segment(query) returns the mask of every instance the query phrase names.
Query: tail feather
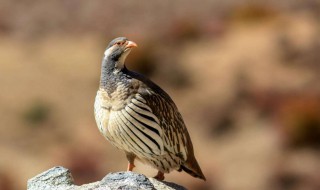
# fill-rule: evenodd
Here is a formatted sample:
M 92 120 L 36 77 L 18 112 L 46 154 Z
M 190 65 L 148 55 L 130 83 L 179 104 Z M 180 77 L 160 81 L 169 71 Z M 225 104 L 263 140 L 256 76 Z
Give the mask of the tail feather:
M 182 170 L 194 177 L 199 178 L 205 181 L 206 181 L 206 179 L 198 163 L 194 157 L 193 159 L 189 159 L 182 165 L 181 165 L 179 170 L 177 171 L 181 171 Z

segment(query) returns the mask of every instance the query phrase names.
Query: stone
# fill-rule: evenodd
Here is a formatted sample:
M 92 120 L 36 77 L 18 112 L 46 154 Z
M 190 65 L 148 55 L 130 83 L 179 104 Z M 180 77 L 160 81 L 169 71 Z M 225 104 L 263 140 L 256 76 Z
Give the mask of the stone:
M 43 190 L 52 189 L 57 190 L 70 189 L 74 187 L 74 181 L 71 174 L 69 170 L 63 167 L 54 167 L 28 180 L 27 185 L 27 189 L 30 190 L 42 189 Z
M 59 166 L 60 167 L 55 167 L 48 170 L 28 180 L 27 187 L 28 190 L 91 190 L 148 190 L 186 190 L 186 188 L 171 182 L 159 181 L 153 178 L 148 178 L 144 175 L 133 172 L 120 172 L 110 173 L 107 175 L 100 181 L 95 182 L 78 186 L 74 184 L 73 178 L 69 170 L 63 167 Z

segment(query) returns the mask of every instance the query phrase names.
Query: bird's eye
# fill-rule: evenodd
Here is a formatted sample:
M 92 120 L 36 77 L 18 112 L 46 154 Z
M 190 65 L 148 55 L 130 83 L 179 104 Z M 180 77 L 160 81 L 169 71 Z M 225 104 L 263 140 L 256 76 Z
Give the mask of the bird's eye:
M 122 43 L 124 42 L 118 42 L 115 44 L 120 45 L 124 44 Z

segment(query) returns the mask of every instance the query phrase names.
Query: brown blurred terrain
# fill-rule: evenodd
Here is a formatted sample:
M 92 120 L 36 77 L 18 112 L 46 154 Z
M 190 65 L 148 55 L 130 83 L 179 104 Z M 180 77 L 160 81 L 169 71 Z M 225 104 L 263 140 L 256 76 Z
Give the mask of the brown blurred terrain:
M 36 1 L 0 0 L 0 148 L 0 190 L 26 189 L 26 179 L 56 165 L 61 165 L 71 169 L 77 184 L 92 182 L 100 179 L 109 172 L 125 170 L 127 162 L 124 154 L 113 147 L 101 136 L 96 127 L 93 114 L 93 104 L 100 74 L 100 63 L 105 47 L 114 37 L 125 36 L 138 44 L 139 48 L 133 50 L 127 61 L 127 66 L 148 76 L 170 94 L 182 113 L 194 144 L 196 156 L 207 178 L 207 183 L 193 178 L 184 173 L 173 172 L 166 176 L 166 180 L 173 181 L 190 189 L 215 190 L 313 190 L 320 189 L 320 15 L 320 2 L 314 0 L 298 1 L 233 1 L 170 1 L 88 1 L 80 0 Z M 157 172 L 153 169 L 138 163 L 135 171 L 151 176 Z

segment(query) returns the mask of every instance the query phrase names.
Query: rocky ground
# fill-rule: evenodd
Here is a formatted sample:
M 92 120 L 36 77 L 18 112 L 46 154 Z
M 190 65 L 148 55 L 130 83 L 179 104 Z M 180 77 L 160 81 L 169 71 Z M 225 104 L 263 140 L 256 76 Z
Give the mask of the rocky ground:
M 30 190 L 112 190 L 117 189 L 140 190 L 186 190 L 185 188 L 176 184 L 163 181 L 159 181 L 152 178 L 147 178 L 146 176 L 132 172 L 121 172 L 111 173 L 107 175 L 100 181 L 95 182 L 88 184 L 84 184 L 80 186 L 75 185 L 73 178 L 69 170 L 65 168 L 61 167 L 54 167 L 28 180 L 27 189 Z

